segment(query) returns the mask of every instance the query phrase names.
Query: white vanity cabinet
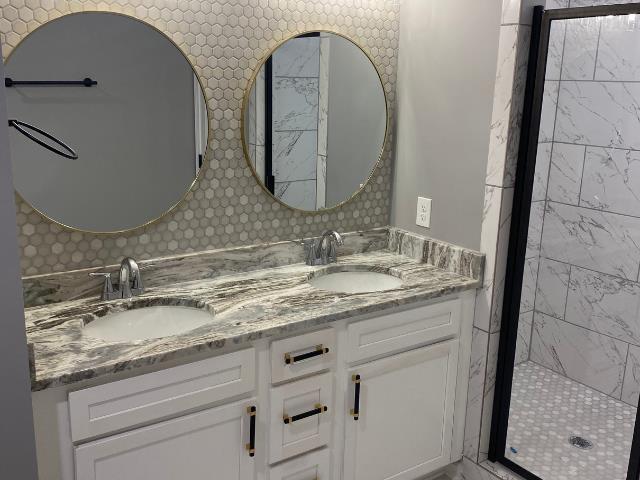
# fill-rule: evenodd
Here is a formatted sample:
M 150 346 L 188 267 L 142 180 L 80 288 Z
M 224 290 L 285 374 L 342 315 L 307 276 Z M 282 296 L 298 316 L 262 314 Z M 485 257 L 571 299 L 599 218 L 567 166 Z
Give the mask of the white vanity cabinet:
M 206 410 L 99 440 L 75 448 L 76 480 L 141 480 L 145 479 L 162 480 L 219 478 L 226 480 L 255 480 L 255 458 L 247 454 L 246 445 L 249 441 L 251 417 L 247 414 L 257 401 L 253 399 L 244 402 Z
M 108 383 L 70 386 L 33 393 L 40 480 L 163 480 L 211 478 L 232 480 L 417 480 L 430 476 L 461 457 L 468 378 L 474 294 L 470 291 L 414 306 L 339 321 L 285 337 L 259 340 L 242 349 Z
M 348 374 L 352 384 L 348 390 L 351 394 L 350 417 L 346 423 L 346 442 L 344 452 L 344 480 L 414 480 L 450 464 L 450 460 L 458 353 L 458 339 L 445 342 L 395 355 L 350 369 Z

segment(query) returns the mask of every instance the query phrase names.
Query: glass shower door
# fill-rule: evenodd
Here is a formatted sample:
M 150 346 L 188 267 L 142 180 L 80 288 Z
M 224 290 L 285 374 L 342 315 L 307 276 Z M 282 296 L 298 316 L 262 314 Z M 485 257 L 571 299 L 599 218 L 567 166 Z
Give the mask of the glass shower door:
M 547 11 L 539 21 L 540 31 L 537 78 L 531 92 L 532 116 L 529 143 L 520 163 L 514 215 L 525 215 L 529 222 L 516 222 L 511 234 L 520 235 L 519 247 L 510 249 L 510 291 L 505 292 L 512 307 L 506 316 L 508 340 L 504 341 L 500 353 L 502 377 L 499 394 L 495 413 L 504 417 L 495 423 L 493 456 L 530 479 L 636 480 L 638 466 L 629 468 L 640 393 L 640 13 L 640 4 Z

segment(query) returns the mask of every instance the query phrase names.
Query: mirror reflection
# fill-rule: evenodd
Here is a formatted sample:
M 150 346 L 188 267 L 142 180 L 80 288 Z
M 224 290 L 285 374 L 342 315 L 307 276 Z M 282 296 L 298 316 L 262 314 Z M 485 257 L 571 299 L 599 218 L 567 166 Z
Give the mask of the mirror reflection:
M 285 205 L 299 210 L 312 211 L 332 208 L 348 200 L 365 186 L 380 158 L 385 143 L 387 124 L 387 108 L 384 90 L 378 72 L 368 56 L 352 41 L 337 34 L 326 32 L 310 32 L 285 41 L 262 64 L 256 74 L 245 99 L 243 118 L 243 137 L 246 156 L 256 178 L 267 191 Z
M 156 220 L 179 203 L 193 185 L 203 164 L 208 134 L 208 120 L 204 93 L 190 63 L 172 41 L 151 26 L 130 17 L 112 13 L 92 12 L 68 15 L 47 23 L 26 37 L 7 59 L 5 80 L 9 118 L 34 126 L 69 145 L 78 159 L 65 157 L 32 141 L 17 129 L 9 129 L 15 187 L 19 194 L 39 212 L 56 222 L 75 229 L 100 233 L 126 231 Z M 61 151 L 60 145 L 30 129 L 42 141 Z

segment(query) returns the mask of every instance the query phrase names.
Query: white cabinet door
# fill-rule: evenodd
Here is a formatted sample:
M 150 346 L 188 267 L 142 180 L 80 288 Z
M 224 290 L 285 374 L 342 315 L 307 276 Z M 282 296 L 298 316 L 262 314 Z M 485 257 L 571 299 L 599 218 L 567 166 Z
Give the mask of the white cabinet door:
M 344 468 L 346 480 L 415 480 L 449 464 L 450 460 L 457 369 L 458 341 L 454 340 L 392 356 L 354 368 L 349 371 L 348 412 L 355 408 L 356 380 L 359 374 L 359 415 L 347 417 Z
M 76 480 L 139 480 L 143 479 L 164 480 L 217 478 L 227 480 L 255 480 L 255 463 L 247 449 L 251 434 L 250 407 L 256 405 L 255 401 L 249 400 L 243 402 L 203 411 L 85 444 L 75 448 Z

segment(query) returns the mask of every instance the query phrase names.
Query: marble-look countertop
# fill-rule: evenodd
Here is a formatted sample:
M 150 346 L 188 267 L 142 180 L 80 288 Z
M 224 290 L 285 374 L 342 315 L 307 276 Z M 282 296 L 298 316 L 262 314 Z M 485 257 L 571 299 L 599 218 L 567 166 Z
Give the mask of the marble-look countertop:
M 148 288 L 144 294 L 133 299 L 104 302 L 95 297 L 79 299 L 25 309 L 28 341 L 32 344 L 34 357 L 32 390 L 36 391 L 182 358 L 202 352 L 250 342 L 263 338 L 297 331 L 347 318 L 435 298 L 449 294 L 479 287 L 481 279 L 468 277 L 386 250 L 378 250 L 339 257 L 339 263 L 328 267 L 311 267 L 301 263 L 254 271 Z M 182 305 L 202 308 L 214 314 L 210 324 L 177 336 L 133 342 L 113 343 L 90 337 L 82 329 L 86 323 L 110 313 L 150 305 Z M 400 288 L 383 292 L 350 294 L 322 291 L 311 286 L 307 281 L 310 275 L 327 268 L 334 270 L 352 266 L 391 273 L 404 280 Z

